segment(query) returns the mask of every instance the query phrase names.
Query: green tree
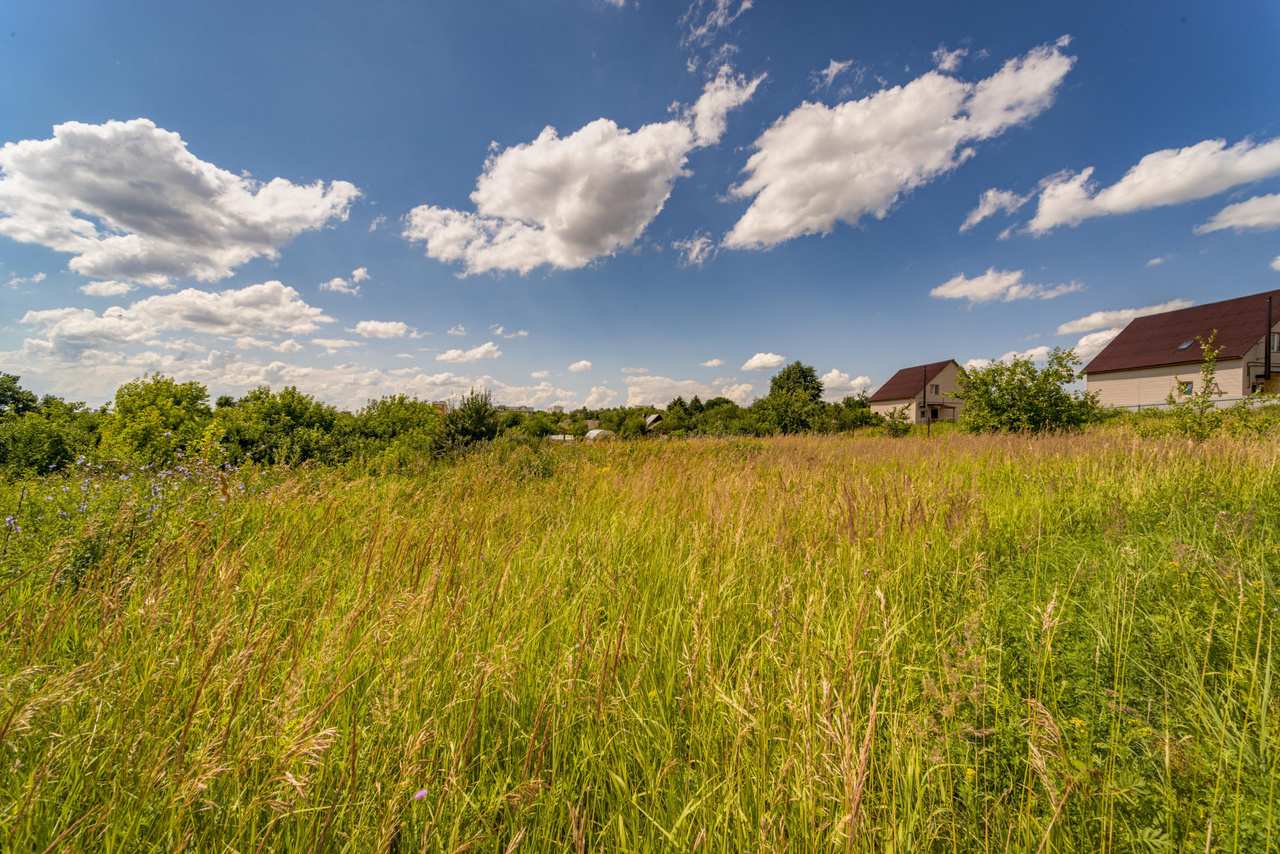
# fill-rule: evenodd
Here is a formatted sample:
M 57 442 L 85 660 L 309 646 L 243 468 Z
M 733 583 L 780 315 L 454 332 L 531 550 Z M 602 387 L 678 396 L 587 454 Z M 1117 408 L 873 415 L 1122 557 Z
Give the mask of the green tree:
M 772 431 L 786 434 L 809 431 L 818 428 L 824 420 L 824 411 L 821 399 L 823 387 L 814 368 L 797 361 L 786 366 L 770 380 L 770 393 L 757 404 L 762 422 Z
M 770 382 L 770 396 L 786 393 L 794 399 L 806 399 L 813 403 L 818 403 L 822 396 L 824 389 L 815 369 L 797 360 L 783 368 Z
M 37 408 L 37 396 L 19 385 L 20 376 L 0 372 L 0 415 L 10 414 L 23 415 Z
M 483 389 L 479 391 L 473 389 L 455 406 L 445 415 L 445 438 L 451 447 L 461 447 L 477 442 L 496 438 L 499 426 L 499 413 L 492 404 L 490 392 Z
M 233 405 L 218 410 L 219 423 L 224 430 L 227 449 L 235 460 L 245 459 L 262 464 L 282 463 L 294 465 L 311 460 L 328 463 L 344 461 L 350 454 L 349 441 L 355 433 L 355 417 L 323 403 L 291 386 L 274 393 L 268 386 L 258 386 Z
M 1067 387 L 1079 379 L 1076 369 L 1081 363 L 1072 349 L 1054 348 L 1043 369 L 1038 369 L 1030 358 L 1016 357 L 1009 362 L 997 361 L 984 367 L 967 369 L 959 376 L 957 395 L 965 405 L 959 422 L 962 430 L 973 433 L 996 431 L 1029 432 L 1077 429 L 1101 416 L 1096 393 L 1069 391 Z
M 107 453 L 149 464 L 170 465 L 184 456 L 194 455 L 200 449 L 204 432 L 212 417 L 206 387 L 194 381 L 182 383 L 160 374 L 141 377 L 118 387 L 115 396 L 114 411 L 103 432 L 103 443 Z

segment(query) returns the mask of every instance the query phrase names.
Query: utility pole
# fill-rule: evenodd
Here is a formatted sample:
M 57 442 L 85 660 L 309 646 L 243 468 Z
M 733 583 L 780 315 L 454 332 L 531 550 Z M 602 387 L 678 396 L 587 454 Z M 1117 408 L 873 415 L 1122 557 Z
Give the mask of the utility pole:
M 926 432 L 927 438 L 931 438 L 931 419 L 929 416 L 929 412 L 927 400 L 928 388 L 928 365 L 922 367 L 923 382 L 922 389 L 922 413 L 926 423 Z

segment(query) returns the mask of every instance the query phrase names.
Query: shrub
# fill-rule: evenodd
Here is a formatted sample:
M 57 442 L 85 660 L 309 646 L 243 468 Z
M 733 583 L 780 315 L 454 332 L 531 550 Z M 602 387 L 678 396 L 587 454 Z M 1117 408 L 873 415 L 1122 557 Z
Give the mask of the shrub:
M 1054 348 L 1044 369 L 1038 369 L 1030 358 L 1016 357 L 1009 362 L 997 361 L 983 367 L 971 368 L 961 374 L 957 395 L 965 404 L 960 420 L 961 429 L 971 433 L 992 432 L 1035 432 L 1078 429 L 1100 418 L 1097 394 L 1079 391 L 1069 392 L 1066 388 L 1080 379 L 1076 369 L 1081 363 L 1073 351 Z

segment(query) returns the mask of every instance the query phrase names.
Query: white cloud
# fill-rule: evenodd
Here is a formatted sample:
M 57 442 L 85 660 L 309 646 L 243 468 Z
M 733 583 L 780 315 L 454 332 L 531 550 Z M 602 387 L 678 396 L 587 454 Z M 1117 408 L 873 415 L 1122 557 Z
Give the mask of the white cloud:
M 581 360 L 568 366 L 568 370 L 571 372 L 586 372 L 591 370 L 593 366 L 591 362 L 587 360 Z
M 964 57 L 968 55 L 968 48 L 960 48 L 950 52 L 941 43 L 938 48 L 932 53 L 932 58 L 939 71 L 951 73 L 958 70 Z
M 358 322 L 352 331 L 366 338 L 377 338 L 384 339 L 404 337 L 410 333 L 411 329 L 404 322 L 396 321 L 379 321 L 367 320 Z
M 869 376 L 861 376 L 853 377 L 837 369 L 833 369 L 820 377 L 824 390 L 824 399 L 831 401 L 838 401 L 849 395 L 855 395 L 869 390 L 872 384 Z
M 707 85 L 697 103 L 678 118 L 644 126 L 633 132 L 602 117 L 563 138 L 549 125 L 535 140 L 494 153 L 488 158 L 471 197 L 476 213 L 425 205 L 414 208 L 405 219 L 404 238 L 425 244 L 426 255 L 439 261 L 464 263 L 464 275 L 506 270 L 524 273 L 544 264 L 561 269 L 574 269 L 633 245 L 664 206 L 675 181 L 686 173 L 687 155 L 696 148 L 716 143 L 723 132 L 726 112 L 749 98 L 762 78 L 751 80 L 731 74 L 726 66 Z
M 1280 271 L 1280 256 L 1277 256 L 1269 265 L 1272 270 Z
M 463 325 L 459 324 L 448 329 L 446 334 L 457 336 L 464 336 L 468 333 L 466 329 Z
M 360 342 L 344 339 L 318 338 L 312 338 L 309 342 L 325 349 L 326 355 L 332 355 L 343 349 L 361 346 Z
M 1094 312 L 1081 318 L 1061 324 L 1056 331 L 1057 335 L 1074 334 L 1110 327 L 1122 327 L 1135 318 L 1186 308 L 1194 305 L 1193 301 L 1180 298 L 1163 303 L 1140 308 Z
M 699 232 L 686 239 L 672 242 L 672 247 L 679 252 L 681 267 L 700 267 L 713 258 L 716 252 L 713 240 L 707 233 Z
M 811 82 L 814 90 L 830 88 L 837 77 L 850 69 L 853 64 L 852 60 L 839 61 L 832 59 L 826 68 L 811 74 Z
M 494 324 L 489 327 L 492 333 L 503 338 L 511 339 L 527 337 L 529 334 L 527 330 L 519 330 L 509 333 L 505 332 L 505 326 Z
M 1229 148 L 1223 139 L 1211 139 L 1183 149 L 1166 149 L 1146 155 L 1115 184 L 1100 190 L 1091 179 L 1094 169 L 1090 167 L 1077 174 L 1063 173 L 1046 179 L 1040 195 L 1036 214 L 1026 228 L 1033 234 L 1043 234 L 1059 226 L 1075 226 L 1086 219 L 1179 204 L 1212 196 L 1234 187 L 1280 174 L 1280 138 L 1256 145 L 1247 139 Z M 1228 222 L 1220 227 L 1236 227 Z M 1212 230 L 1219 226 L 1201 228 Z
M 931 71 L 905 85 L 881 90 L 858 101 L 848 101 L 833 107 L 806 102 L 776 122 L 757 139 L 745 169 L 749 176 L 729 191 L 735 198 L 752 198 L 750 206 L 723 241 L 732 248 L 766 248 L 800 235 L 829 233 L 838 221 L 855 224 L 867 214 L 883 219 L 902 194 L 951 171 L 976 153 L 969 143 L 991 138 L 1038 115 L 1051 105 L 1060 84 L 1076 60 L 1062 52 L 1068 41 L 1065 37 L 1054 44 L 1039 46 L 1025 56 L 1009 60 L 997 74 L 973 84 Z
M 290 354 L 298 352 L 304 349 L 302 345 L 292 338 L 279 342 L 275 342 L 248 336 L 236 338 L 234 344 L 237 349 L 261 349 L 279 353 Z
M 346 279 L 340 277 L 336 277 L 319 285 L 320 290 L 337 292 L 352 295 L 358 295 L 361 289 L 358 285 L 354 285 Z
M 1226 207 L 1220 211 L 1206 223 L 1196 228 L 1196 233 L 1206 233 L 1231 228 L 1238 232 L 1246 230 L 1268 230 L 1280 227 L 1280 193 L 1252 198 Z
M 707 83 L 701 95 L 689 112 L 697 146 L 715 145 L 726 131 L 728 113 L 750 99 L 766 75 L 762 74 L 749 81 L 744 75 L 734 75 L 731 66 L 724 64 L 718 70 L 716 77 Z
M 29 277 L 20 277 L 15 274 L 11 274 L 10 279 L 4 283 L 6 287 L 16 288 L 24 284 L 37 284 L 41 282 L 46 278 L 46 274 L 41 271 Z
M 542 379 L 547 378 L 550 374 L 550 372 L 546 370 L 540 370 L 538 371 L 531 372 L 531 377 L 535 379 Z
M 649 372 L 649 369 L 644 367 L 621 367 L 621 373 L 628 374 L 644 374 Z
M 1011 191 L 998 190 L 993 188 L 985 191 L 980 198 L 979 205 L 969 213 L 960 228 L 960 232 L 965 232 L 987 218 L 998 212 L 1012 213 L 1016 211 L 1032 198 L 1034 194 L 1021 196 Z
M 361 267 L 352 271 L 351 278 L 352 282 L 357 283 L 370 279 L 370 275 L 366 267 Z
M 688 46 L 707 47 L 726 28 L 753 6 L 753 0 L 741 0 L 734 10 L 734 0 L 693 0 L 679 22 L 679 27 L 688 29 L 682 38 L 682 43 Z
M 387 216 L 379 215 L 374 218 L 370 223 L 368 231 L 371 233 L 377 231 L 379 227 L 387 221 Z
M 1007 302 L 1020 299 L 1038 299 L 1045 300 L 1084 289 L 1084 285 L 1074 282 L 1056 285 L 1035 284 L 1021 282 L 1025 271 L 997 271 L 992 267 L 987 272 L 974 278 L 968 278 L 962 273 L 929 291 L 932 297 L 948 299 L 967 299 L 971 305 L 997 300 Z
M 191 276 L 205 282 L 230 277 L 234 268 L 258 256 L 277 258 L 279 248 L 304 231 L 316 229 L 333 220 L 346 220 L 350 204 L 361 195 L 354 185 L 341 181 L 300 186 L 278 177 L 264 184 L 219 168 L 192 155 L 178 134 L 165 131 L 146 119 L 95 125 L 71 122 L 55 126 L 53 139 L 7 143 L 0 150 L 0 235 L 74 255 L 68 267 L 82 275 L 125 280 L 165 288 L 172 279 Z
M 679 395 L 687 400 L 696 395 L 705 401 L 718 396 L 726 397 L 742 406 L 750 402 L 754 386 L 748 383 L 735 384 L 727 380 L 721 380 L 709 385 L 690 380 L 679 380 L 658 376 L 627 377 L 626 383 L 628 387 L 627 406 L 641 406 L 648 405 L 663 406 Z
M 714 358 L 707 361 L 700 363 L 700 366 L 705 367 L 716 367 L 720 366 L 724 364 L 723 360 L 718 358 Z
M 784 357 L 780 355 L 772 353 L 757 353 L 741 366 L 740 370 L 747 371 L 761 371 L 779 368 L 783 366 L 786 361 Z
M 128 308 L 110 307 L 100 315 L 89 309 L 63 308 L 27 312 L 20 322 L 39 328 L 44 338 L 43 345 L 56 352 L 71 353 L 96 348 L 148 342 L 159 332 L 178 330 L 229 337 L 271 333 L 299 334 L 314 331 L 320 323 L 333 322 L 319 309 L 307 305 L 293 289 L 274 281 L 215 293 L 187 289 L 171 294 L 153 296 L 135 303 Z
M 1074 348 L 1076 355 L 1083 361 L 1087 363 L 1095 356 L 1122 331 L 1122 327 L 1116 327 L 1096 332 L 1092 332 L 1081 337 Z
M 503 354 L 494 342 L 488 342 L 484 344 L 467 350 L 453 349 L 437 355 L 435 360 L 453 363 L 466 363 L 479 361 L 485 359 L 495 359 Z
M 590 393 L 585 402 L 584 406 L 589 409 L 598 409 L 608 407 L 618 395 L 618 392 L 603 386 L 596 386 L 591 388 Z
M 1162 256 L 1160 257 L 1156 257 L 1149 259 L 1146 263 L 1146 267 L 1153 267 L 1158 266 L 1166 262 L 1169 258 Z
M 120 296 L 135 290 L 136 286 L 129 283 L 111 280 L 86 283 L 78 288 L 81 292 L 91 296 L 109 297 Z
M 1010 362 L 1015 358 L 1028 359 L 1034 362 L 1045 361 L 1053 350 L 1047 345 L 1040 346 L 1023 351 L 1009 351 L 1002 355 L 997 361 Z

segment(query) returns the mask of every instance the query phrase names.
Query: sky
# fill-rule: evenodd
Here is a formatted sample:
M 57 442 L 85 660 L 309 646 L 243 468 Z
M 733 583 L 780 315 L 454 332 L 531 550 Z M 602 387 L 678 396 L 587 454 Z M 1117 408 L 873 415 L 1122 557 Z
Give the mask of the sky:
M 206 384 L 212 396 L 291 386 L 348 409 L 396 392 L 439 401 L 485 387 L 497 404 L 596 408 L 726 396 L 744 405 L 767 392 L 771 375 L 795 359 L 816 368 L 831 400 L 876 388 L 902 367 L 953 358 L 963 364 L 1072 347 L 1087 361 L 1134 316 L 1280 288 L 1280 5 L 1271 0 L 1231 2 L 867 3 L 836 0 L 570 0 L 171 2 L 132 0 L 15 0 L 0 8 L 0 368 L 21 377 L 25 388 L 101 405 L 126 381 L 150 372 Z

